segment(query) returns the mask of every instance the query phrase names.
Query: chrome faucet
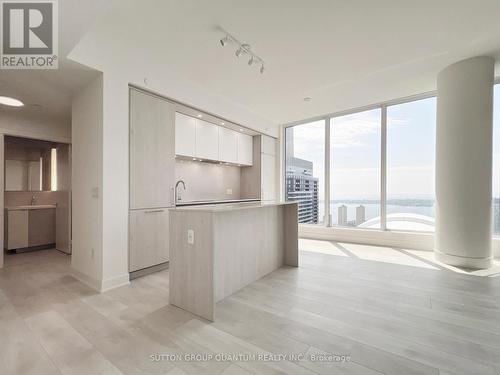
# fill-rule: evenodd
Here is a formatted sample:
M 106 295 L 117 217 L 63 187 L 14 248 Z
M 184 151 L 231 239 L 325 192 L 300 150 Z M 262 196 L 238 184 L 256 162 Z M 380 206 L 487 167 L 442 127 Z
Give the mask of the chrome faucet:
M 175 195 L 174 200 L 176 205 L 178 201 L 182 201 L 181 200 L 180 196 L 178 196 L 178 187 L 181 183 L 185 192 L 186 188 L 186 185 L 184 181 L 182 180 L 178 180 L 175 186 Z
M 32 195 L 31 200 L 31 204 L 33 207 L 34 203 L 35 205 L 36 199 L 35 195 Z

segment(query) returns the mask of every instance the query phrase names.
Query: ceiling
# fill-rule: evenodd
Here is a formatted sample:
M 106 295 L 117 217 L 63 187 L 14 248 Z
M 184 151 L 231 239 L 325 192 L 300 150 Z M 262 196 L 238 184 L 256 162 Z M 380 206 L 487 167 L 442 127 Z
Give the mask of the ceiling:
M 113 1 L 91 0 L 80 1 L 76 0 L 64 0 L 59 2 L 59 69 L 55 70 L 0 70 L 0 95 L 12 96 L 23 101 L 26 106 L 19 108 L 12 108 L 0 105 L 0 112 L 13 112 L 25 117 L 41 118 L 70 124 L 71 118 L 71 111 L 72 93 L 99 73 L 65 58 L 93 23 L 113 5 Z
M 257 115 L 273 124 L 280 124 L 429 91 L 435 89 L 437 73 L 446 66 L 461 59 L 484 54 L 500 58 L 500 2 L 496 0 L 378 0 L 301 0 L 211 0 L 160 0 L 136 1 L 60 0 L 61 54 L 66 55 L 88 29 L 101 33 L 114 34 L 121 43 L 102 46 L 103 59 L 109 54 L 117 53 L 118 48 L 146 56 L 158 66 L 193 83 L 207 92 L 243 110 Z M 0 77 L 0 94 L 17 94 L 31 103 L 39 103 L 56 116 L 68 116 L 72 91 L 95 73 L 65 59 L 59 71 L 2 71 Z M 234 46 L 221 47 L 219 40 L 224 35 L 217 26 L 222 26 L 243 42 L 249 43 L 254 51 L 266 61 L 266 72 L 261 75 L 256 66 L 248 67 L 248 57 L 236 58 Z M 97 35 L 97 40 L 108 40 L 105 35 Z M 311 97 L 312 101 L 304 102 L 303 97 Z M 201 108 L 216 113 L 217 109 Z M 101 27 L 107 23 L 114 27 Z

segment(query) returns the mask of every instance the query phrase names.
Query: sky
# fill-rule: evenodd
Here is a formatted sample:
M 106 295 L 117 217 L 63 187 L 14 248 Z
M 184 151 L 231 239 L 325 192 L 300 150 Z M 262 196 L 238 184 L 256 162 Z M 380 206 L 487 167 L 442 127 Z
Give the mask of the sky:
M 388 169 L 387 184 L 388 198 L 432 198 L 434 194 L 435 124 L 436 98 L 430 98 L 388 107 L 387 165 Z M 380 110 L 378 109 L 332 119 L 331 124 L 331 164 L 333 168 L 331 189 L 332 199 L 378 199 L 380 188 Z M 324 120 L 294 127 L 295 147 L 295 156 L 312 161 L 314 165 L 313 175 L 320 179 L 320 198 L 324 200 Z M 493 197 L 500 197 L 500 84 L 496 84 L 494 90 L 493 182 Z
M 388 107 L 387 136 L 387 186 L 388 198 L 434 198 L 435 125 L 436 113 L 436 98 L 430 98 Z M 380 199 L 380 158 L 381 128 L 380 124 L 381 110 L 377 109 L 331 119 L 331 164 L 332 168 L 331 194 L 334 200 L 351 199 Z M 314 176 L 320 178 L 320 199 L 324 199 L 324 120 L 294 127 L 295 156 L 312 161 L 314 165 Z M 500 170 L 500 113 L 495 119 L 496 138 L 495 156 L 496 164 Z M 500 109 L 500 89 L 498 84 L 495 88 L 495 107 Z M 494 181 L 500 181 L 497 176 Z

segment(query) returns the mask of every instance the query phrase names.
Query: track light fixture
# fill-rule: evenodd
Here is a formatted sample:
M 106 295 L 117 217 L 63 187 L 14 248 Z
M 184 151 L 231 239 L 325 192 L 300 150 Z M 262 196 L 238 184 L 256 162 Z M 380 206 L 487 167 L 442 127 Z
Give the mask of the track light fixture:
M 233 36 L 228 32 L 220 27 L 218 28 L 226 35 L 220 41 L 221 46 L 225 46 L 229 43 L 233 43 L 236 45 L 235 56 L 239 58 L 243 54 L 248 55 L 249 57 L 248 65 L 251 66 L 255 64 L 260 64 L 260 73 L 263 74 L 265 70 L 264 66 L 265 64 L 263 60 L 251 50 L 251 45 L 241 42 Z
M 227 36 L 225 37 L 220 40 L 220 44 L 224 47 L 229 41 L 229 37 Z

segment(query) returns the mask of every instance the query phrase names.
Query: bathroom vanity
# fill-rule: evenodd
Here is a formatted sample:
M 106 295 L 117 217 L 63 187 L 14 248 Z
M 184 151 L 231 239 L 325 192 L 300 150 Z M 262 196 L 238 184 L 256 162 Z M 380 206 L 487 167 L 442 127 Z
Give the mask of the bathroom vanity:
M 6 250 L 14 250 L 21 251 L 29 248 L 33 248 L 45 246 L 50 247 L 55 246 L 56 238 L 56 205 L 29 205 L 27 206 L 14 206 L 5 208 L 5 226 L 4 241 Z

